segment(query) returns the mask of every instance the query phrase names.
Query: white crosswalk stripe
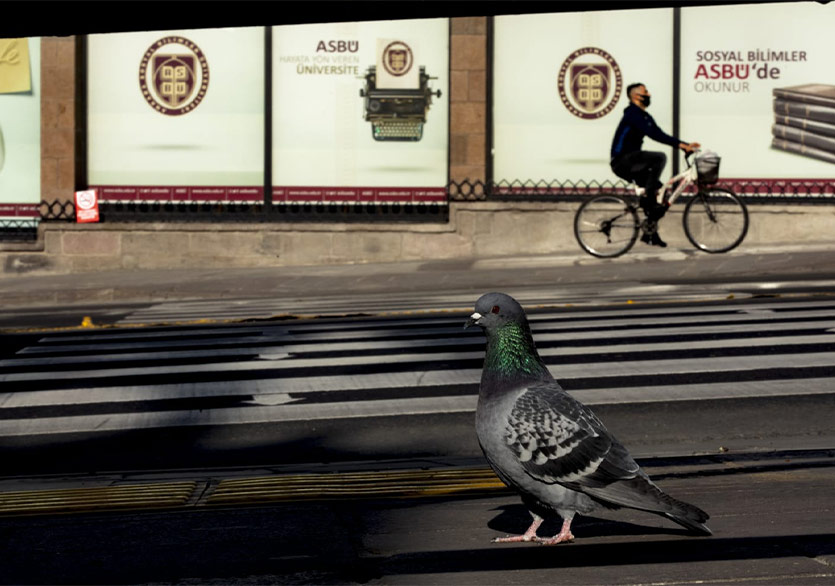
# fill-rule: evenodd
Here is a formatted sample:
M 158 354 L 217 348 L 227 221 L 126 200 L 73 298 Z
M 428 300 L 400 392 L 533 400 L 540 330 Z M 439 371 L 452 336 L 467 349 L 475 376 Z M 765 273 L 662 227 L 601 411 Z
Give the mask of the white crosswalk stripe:
M 270 321 L 217 325 L 105 330 L 50 334 L 0 360 L 0 438 L 205 426 L 221 426 L 447 413 L 473 412 L 485 342 L 479 330 L 462 330 L 465 313 L 439 315 Z M 751 301 L 743 304 L 654 306 L 529 311 L 539 351 L 556 378 L 571 392 L 589 404 L 628 403 L 835 394 L 835 301 Z
M 369 293 L 360 298 L 335 295 L 308 299 L 303 298 L 171 301 L 155 303 L 134 311 L 119 321 L 122 325 L 143 324 L 180 323 L 195 321 L 227 321 L 289 317 L 334 316 L 367 314 L 376 315 L 435 312 L 453 309 L 468 310 L 474 301 L 472 292 L 416 295 L 410 292 L 390 293 Z M 528 307 L 543 305 L 553 306 L 557 299 L 561 307 L 578 306 L 594 307 L 637 300 L 646 302 L 656 300 L 671 301 L 723 300 L 727 298 L 746 299 L 758 292 L 770 293 L 783 287 L 801 287 L 830 288 L 835 286 L 835 281 L 827 280 L 809 281 L 778 281 L 765 283 L 733 282 L 670 284 L 657 284 L 625 281 L 611 285 L 604 291 L 595 283 L 560 284 L 547 287 L 511 287 L 504 290 Z
M 161 302 L 135 311 L 121 320 L 120 324 L 145 324 L 210 320 L 239 320 L 289 316 L 324 316 L 438 311 L 449 308 L 466 309 L 473 304 L 473 294 L 469 292 L 457 294 L 446 293 L 437 295 L 426 294 L 416 297 L 411 291 L 402 293 L 368 294 L 361 298 L 333 296 L 308 299 L 247 299 L 215 301 L 203 300 Z M 551 303 L 559 298 L 562 305 L 598 305 L 635 299 L 651 299 L 655 298 L 689 300 L 705 298 L 722 299 L 731 293 L 726 284 L 684 285 L 662 285 L 648 284 L 637 282 L 624 282 L 603 294 L 596 285 L 589 284 L 563 284 L 556 287 L 512 289 L 506 291 L 528 306 Z M 739 297 L 751 296 L 744 293 L 734 293 Z

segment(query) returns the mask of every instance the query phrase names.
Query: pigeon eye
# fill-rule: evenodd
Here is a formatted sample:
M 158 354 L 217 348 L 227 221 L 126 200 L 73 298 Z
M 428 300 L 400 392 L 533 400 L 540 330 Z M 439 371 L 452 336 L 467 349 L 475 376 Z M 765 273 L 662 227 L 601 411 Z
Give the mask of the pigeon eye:
M 500 308 L 498 305 L 494 305 L 491 310 L 491 313 L 496 314 L 497 314 L 500 312 Z

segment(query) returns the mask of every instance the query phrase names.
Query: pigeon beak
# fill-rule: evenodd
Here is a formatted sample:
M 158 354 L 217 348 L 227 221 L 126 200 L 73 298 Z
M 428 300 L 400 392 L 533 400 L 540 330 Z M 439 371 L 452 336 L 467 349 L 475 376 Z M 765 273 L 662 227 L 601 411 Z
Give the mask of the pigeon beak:
M 471 315 L 469 319 L 467 319 L 464 325 L 464 330 L 474 325 L 478 324 L 482 317 L 477 311 Z

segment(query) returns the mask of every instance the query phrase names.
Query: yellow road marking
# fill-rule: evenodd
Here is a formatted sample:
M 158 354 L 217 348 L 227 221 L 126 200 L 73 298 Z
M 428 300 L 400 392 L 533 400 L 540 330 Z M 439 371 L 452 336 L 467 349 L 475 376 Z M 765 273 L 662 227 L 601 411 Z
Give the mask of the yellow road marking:
M 504 489 L 504 485 L 489 468 L 471 469 L 407 470 L 370 473 L 308 474 L 223 480 L 208 497 L 206 505 L 252 504 L 276 501 L 375 498 L 402 498 L 474 493 Z
M 0 492 L 0 515 L 63 514 L 77 512 L 86 512 L 119 509 L 135 509 L 179 507 L 186 504 L 196 489 L 197 481 L 178 482 L 96 487 Z
M 399 470 L 376 472 L 323 473 L 283 475 L 223 479 L 210 490 L 204 488 L 214 485 L 206 479 L 126 485 L 0 492 L 0 516 L 45 515 L 152 509 L 192 509 L 199 506 L 226 506 L 264 504 L 296 501 L 380 498 L 408 498 L 453 495 L 479 494 L 504 489 L 504 486 L 489 468 L 448 468 L 428 470 Z

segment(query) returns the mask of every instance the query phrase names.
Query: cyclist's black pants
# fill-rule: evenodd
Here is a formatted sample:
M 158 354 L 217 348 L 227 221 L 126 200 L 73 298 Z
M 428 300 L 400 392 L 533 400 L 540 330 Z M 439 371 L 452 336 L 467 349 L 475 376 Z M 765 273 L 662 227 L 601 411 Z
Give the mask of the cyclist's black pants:
M 642 206 L 648 211 L 654 209 L 655 195 L 662 185 L 660 178 L 666 164 L 666 156 L 663 152 L 645 151 L 633 151 L 615 157 L 611 162 L 611 169 L 617 176 L 628 181 L 634 181 L 639 185 L 644 187 L 646 191 L 646 197 L 642 198 Z

